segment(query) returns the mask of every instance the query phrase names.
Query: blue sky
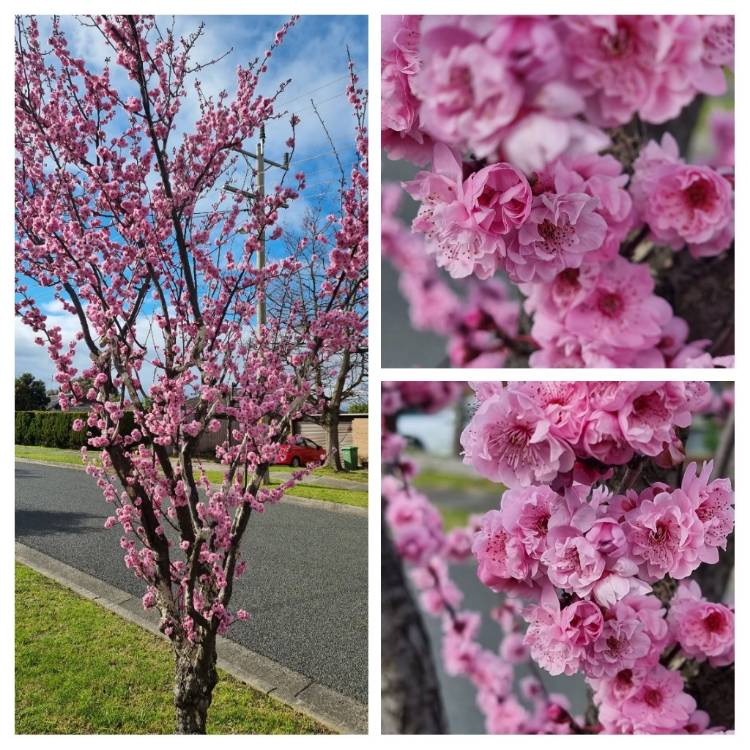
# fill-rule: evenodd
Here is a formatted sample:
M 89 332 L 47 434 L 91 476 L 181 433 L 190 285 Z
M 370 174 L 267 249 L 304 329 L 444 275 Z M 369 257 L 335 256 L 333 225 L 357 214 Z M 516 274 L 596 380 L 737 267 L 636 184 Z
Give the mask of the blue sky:
M 292 167 L 306 171 L 308 186 L 299 200 L 293 202 L 283 218 L 286 227 L 293 230 L 310 206 L 321 204 L 326 211 L 334 206 L 338 168 L 325 134 L 309 102 L 312 96 L 328 128 L 347 171 L 354 158 L 353 143 L 354 122 L 345 93 L 347 69 L 346 49 L 348 45 L 363 87 L 367 80 L 367 16 L 308 16 L 301 18 L 272 57 L 261 91 L 270 95 L 279 81 L 293 79 L 278 100 L 278 109 L 297 113 L 300 118 Z M 202 20 L 205 25 L 204 35 L 195 50 L 194 59 L 203 62 L 219 57 L 231 48 L 231 52 L 216 64 L 205 69 L 198 75 L 206 95 L 215 95 L 223 89 L 234 92 L 236 67 L 263 54 L 286 16 L 176 16 L 175 33 L 188 33 L 196 29 Z M 41 378 L 51 387 L 53 370 L 45 351 L 33 343 L 34 334 L 16 319 L 16 374 L 28 371 Z M 73 17 L 64 17 L 63 23 L 72 51 L 95 67 L 111 53 L 98 31 L 84 27 Z M 286 117 L 266 127 L 266 158 L 282 161 L 289 130 Z M 61 325 L 66 338 L 76 330 L 76 323 L 63 313 L 47 291 L 42 289 L 36 297 L 47 306 L 45 311 Z M 197 119 L 197 100 L 191 88 L 177 124 L 178 133 Z M 123 90 L 134 84 L 113 69 L 115 84 Z M 280 170 L 271 170 L 265 178 L 268 191 L 280 176 Z M 82 348 L 76 362 L 79 367 L 86 365 L 86 356 Z M 50 26 L 48 19 L 40 19 L 43 38 Z M 160 27 L 171 24 L 171 17 L 159 18 Z M 256 151 L 254 140 L 243 145 L 249 151 Z

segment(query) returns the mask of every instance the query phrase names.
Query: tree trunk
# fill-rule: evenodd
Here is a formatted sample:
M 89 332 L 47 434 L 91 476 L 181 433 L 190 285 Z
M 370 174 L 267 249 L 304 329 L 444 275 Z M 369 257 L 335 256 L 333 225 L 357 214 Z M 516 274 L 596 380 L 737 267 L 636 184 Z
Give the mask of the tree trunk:
M 388 734 L 444 734 L 447 730 L 440 690 L 429 641 L 421 616 L 407 586 L 400 561 L 393 546 L 381 512 L 381 623 L 381 676 L 382 732 Z
M 327 452 L 325 465 L 333 469 L 338 472 L 343 471 L 343 466 L 341 460 L 339 438 L 339 405 L 329 403 L 323 416 L 324 424 L 327 434 Z
M 207 713 L 212 699 L 212 692 L 217 682 L 215 636 L 205 636 L 202 642 L 194 644 L 186 640 L 174 644 L 175 656 L 175 674 L 174 699 L 176 718 L 176 734 L 205 734 Z

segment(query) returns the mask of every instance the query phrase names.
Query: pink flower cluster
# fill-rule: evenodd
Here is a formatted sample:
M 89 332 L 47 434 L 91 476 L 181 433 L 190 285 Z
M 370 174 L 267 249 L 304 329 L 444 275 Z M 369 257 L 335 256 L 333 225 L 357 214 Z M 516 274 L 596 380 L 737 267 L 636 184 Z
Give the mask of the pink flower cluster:
M 384 416 L 392 415 L 404 409 L 415 409 L 425 413 L 430 413 L 438 411 L 453 402 L 464 391 L 464 384 L 452 381 L 383 381 L 382 386 L 382 411 Z
M 733 65 L 734 39 L 734 17 L 687 16 L 562 16 L 557 26 L 569 61 L 571 78 L 586 102 L 586 115 L 594 123 L 609 127 L 627 123 L 636 113 L 645 122 L 662 123 L 675 117 L 699 93 L 722 95 L 727 87 L 722 67 Z
M 728 479 L 711 479 L 713 463 L 687 465 L 679 487 L 655 482 L 640 491 L 631 488 L 644 461 L 672 467 L 685 459 L 676 430 L 690 425 L 694 413 L 717 406 L 706 383 L 473 383 L 479 406 L 463 436 L 466 458 L 483 476 L 508 485 L 498 508 L 471 518 L 468 528 L 444 532 L 439 514 L 426 496 L 410 487 L 415 465 L 400 458 L 392 462 L 401 472 L 382 479 L 387 520 L 398 553 L 413 566 L 411 576 L 426 611 L 443 618 L 442 654 L 447 673 L 471 680 L 489 732 L 540 733 L 601 732 L 616 733 L 700 733 L 720 731 L 697 706 L 673 660 L 705 661 L 718 668 L 734 661 L 734 612 L 729 606 L 704 600 L 697 583 L 687 579 L 701 564 L 715 564 L 734 526 L 733 490 Z M 600 724 L 589 727 L 583 718 L 572 715 L 564 697 L 545 693 L 534 679 L 521 684 L 525 706 L 513 694 L 513 666 L 530 659 L 553 675 L 583 675 L 592 688 Z M 463 595 L 450 576 L 448 564 L 465 561 L 473 554 L 479 580 L 505 597 L 492 615 L 505 633 L 498 652 L 491 652 L 477 641 L 482 615 L 461 609 Z M 668 606 L 653 586 L 664 578 L 681 581 Z M 616 467 L 630 464 L 614 492 L 606 486 Z
M 393 158 L 406 158 L 424 164 L 433 141 L 468 149 L 481 158 L 500 155 L 525 170 L 537 169 L 564 152 L 595 151 L 605 146 L 608 138 L 597 126 L 610 127 L 625 124 L 636 114 L 646 122 L 661 123 L 675 117 L 699 92 L 718 96 L 726 90 L 724 68 L 733 66 L 734 24 L 731 16 L 423 16 L 387 16 L 383 19 L 381 60 L 383 145 Z
M 654 734 L 703 733 L 708 726 L 709 718 L 705 712 L 697 711 L 695 699 L 684 691 L 684 681 L 680 673 L 657 663 L 646 667 L 624 668 L 611 677 L 590 681 L 594 689 L 594 700 L 598 708 L 599 719 L 605 732 L 615 734 Z
M 602 606 L 610 606 L 634 593 L 640 594 L 649 590 L 649 584 L 668 576 L 677 579 L 685 579 L 702 563 L 715 564 L 733 528 L 733 494 L 727 479 L 708 480 L 713 464 L 709 461 L 697 477 L 695 464 L 690 464 L 679 489 L 656 483 L 639 493 L 630 489 L 619 495 L 578 483 L 558 492 L 546 485 L 519 487 L 505 491 L 499 509 L 485 513 L 473 538 L 472 551 L 477 560 L 479 579 L 493 590 L 524 594 L 539 592 L 548 583 L 580 598 L 591 597 Z
M 700 588 L 695 581 L 683 581 L 672 599 L 668 619 L 673 639 L 678 642 L 682 651 L 688 656 L 699 661 L 708 660 L 712 666 L 725 666 L 734 662 L 734 611 L 723 604 L 707 602 L 702 596 Z
M 734 365 L 731 357 L 712 357 L 706 338 L 688 342 L 688 325 L 658 293 L 649 255 L 651 245 L 688 250 L 694 258 L 712 257 L 729 250 L 733 242 L 733 129 L 727 118 L 715 120 L 717 151 L 709 164 L 690 164 L 681 159 L 671 134 L 643 145 L 631 178 L 615 156 L 600 154 L 610 141 L 600 128 L 624 125 L 635 117 L 659 124 L 675 116 L 700 93 L 719 94 L 726 88 L 724 69 L 733 63 L 733 18 L 716 16 L 487 16 L 385 17 L 383 28 L 383 144 L 391 156 L 431 165 L 402 186 L 420 205 L 411 230 L 424 238 L 423 246 L 400 237 L 393 243 L 408 248 L 409 264 L 401 251 L 385 250 L 402 272 L 401 290 L 410 303 L 413 326 L 448 336 L 450 363 L 462 366 L 504 366 L 510 355 L 526 357 L 533 367 L 706 367 Z M 495 298 L 504 285 L 497 274 L 520 286 L 533 322 L 530 337 L 515 309 L 499 315 L 475 308 L 476 289 L 493 282 Z M 478 282 L 466 300 L 413 259 L 421 252 L 433 257 L 437 267 L 457 279 L 472 277 Z
M 683 450 L 676 429 L 689 426 L 693 414 L 707 407 L 711 401 L 710 389 L 706 383 L 671 382 L 551 382 L 514 382 L 477 387 L 478 409 L 461 435 L 465 463 L 470 464 L 483 476 L 513 488 L 555 482 L 568 484 L 575 478 L 585 480 L 595 464 L 605 467 L 627 464 L 636 454 L 655 458 L 662 465 L 672 466 L 682 460 Z

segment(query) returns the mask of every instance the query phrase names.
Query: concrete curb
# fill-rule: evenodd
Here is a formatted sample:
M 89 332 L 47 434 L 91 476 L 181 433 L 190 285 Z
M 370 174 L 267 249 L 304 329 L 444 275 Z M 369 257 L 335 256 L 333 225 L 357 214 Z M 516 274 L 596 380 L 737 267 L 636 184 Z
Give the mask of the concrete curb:
M 356 515 L 364 517 L 368 517 L 368 508 L 361 507 L 327 501 L 301 497 L 289 494 L 284 496 L 284 502 L 304 507 L 310 507 L 332 512 L 336 512 Z M 71 464 L 38 460 L 16 457 L 16 462 L 46 466 L 57 468 L 76 470 L 85 472 L 85 467 Z M 366 491 L 367 487 L 366 484 L 361 491 Z M 220 485 L 211 485 L 218 488 Z
M 237 679 L 307 715 L 329 728 L 341 734 L 367 734 L 368 710 L 366 705 L 315 682 L 304 675 L 293 671 L 224 637 L 217 637 L 218 666 Z M 16 560 L 101 606 L 163 638 L 158 629 L 158 615 L 152 610 L 144 610 L 139 599 L 128 593 L 17 541 L 15 549 Z

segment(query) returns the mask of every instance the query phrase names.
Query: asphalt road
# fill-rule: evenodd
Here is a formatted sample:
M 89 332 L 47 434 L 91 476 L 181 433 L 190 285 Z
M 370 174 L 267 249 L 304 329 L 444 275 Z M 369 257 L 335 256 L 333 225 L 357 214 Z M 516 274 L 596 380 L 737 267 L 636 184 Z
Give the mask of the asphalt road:
M 367 517 L 281 503 L 260 516 L 254 514 L 243 542 L 243 554 L 249 569 L 236 583 L 231 606 L 251 612 L 250 620 L 233 624 L 227 636 L 248 648 L 341 693 L 367 703 Z M 91 478 L 80 470 L 16 462 L 16 540 L 108 583 L 141 597 L 144 585 L 124 567 L 117 529 L 105 530 L 102 523 L 112 510 Z

